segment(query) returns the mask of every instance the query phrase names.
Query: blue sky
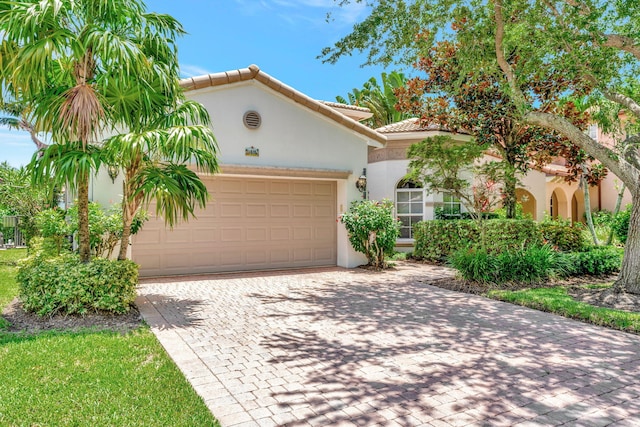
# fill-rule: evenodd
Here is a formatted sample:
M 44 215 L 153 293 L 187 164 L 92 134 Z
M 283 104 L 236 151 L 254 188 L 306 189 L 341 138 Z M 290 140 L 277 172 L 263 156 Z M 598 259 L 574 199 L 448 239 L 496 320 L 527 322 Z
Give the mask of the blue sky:
M 172 15 L 180 21 L 189 34 L 178 40 L 179 56 L 183 77 L 242 68 L 255 64 L 275 78 L 316 99 L 335 101 L 335 95 L 345 95 L 354 88 L 358 88 L 372 76 L 379 77 L 382 67 L 359 67 L 365 61 L 362 56 L 355 55 L 343 59 L 336 65 L 324 64 L 316 58 L 324 47 L 329 46 L 351 31 L 352 26 L 368 14 L 364 4 L 355 4 L 339 9 L 332 0 L 147 0 L 148 10 Z M 0 128 L 0 161 L 6 161 L 15 166 L 27 164 L 35 148 L 27 134 Z M 332 22 L 326 22 L 326 12 L 332 12 Z

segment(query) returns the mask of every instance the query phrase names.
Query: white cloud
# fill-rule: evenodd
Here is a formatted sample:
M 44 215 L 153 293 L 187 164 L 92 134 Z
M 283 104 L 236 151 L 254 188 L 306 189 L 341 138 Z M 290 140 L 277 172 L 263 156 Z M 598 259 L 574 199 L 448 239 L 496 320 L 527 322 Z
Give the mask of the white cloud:
M 212 72 L 204 68 L 196 65 L 186 64 L 180 64 L 180 75 L 184 78 L 199 76 L 209 74 Z
M 341 25 L 352 25 L 361 19 L 366 12 L 367 6 L 364 2 L 359 3 L 354 0 L 342 7 L 338 6 L 336 0 L 260 0 L 259 4 L 262 8 L 270 10 L 279 10 L 278 16 L 282 19 L 291 24 L 301 21 L 319 24 L 324 23 L 327 13 L 331 13 L 331 18 L 337 23 Z M 247 13 L 256 6 L 255 0 L 234 0 L 240 5 L 247 8 Z

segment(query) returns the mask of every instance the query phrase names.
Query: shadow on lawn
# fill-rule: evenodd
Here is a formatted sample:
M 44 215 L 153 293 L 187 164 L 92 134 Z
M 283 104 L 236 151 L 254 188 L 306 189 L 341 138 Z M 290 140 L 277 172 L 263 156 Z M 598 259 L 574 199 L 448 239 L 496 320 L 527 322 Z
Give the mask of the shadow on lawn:
M 274 334 L 264 334 L 260 344 L 274 354 L 269 364 L 282 366 L 304 378 L 300 387 L 283 385 L 283 390 L 272 394 L 282 406 L 307 415 L 286 425 L 348 421 L 359 425 L 384 424 L 389 418 L 402 425 L 412 425 L 427 422 L 433 418 L 486 425 L 497 423 L 512 425 L 529 418 L 544 425 L 578 420 L 582 423 L 603 425 L 622 419 L 640 421 L 640 339 L 623 333 L 601 329 L 544 313 L 430 287 L 412 277 L 359 272 L 348 277 L 307 290 L 300 288 L 286 295 L 250 295 L 270 310 L 265 318 L 288 318 L 287 324 L 298 325 Z

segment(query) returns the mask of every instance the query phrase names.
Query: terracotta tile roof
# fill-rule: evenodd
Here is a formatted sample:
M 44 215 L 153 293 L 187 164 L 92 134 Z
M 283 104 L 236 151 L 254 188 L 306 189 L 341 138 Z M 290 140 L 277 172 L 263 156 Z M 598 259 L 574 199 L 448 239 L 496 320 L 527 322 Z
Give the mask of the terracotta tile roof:
M 218 86 L 244 81 L 255 80 L 288 97 L 294 101 L 335 121 L 353 131 L 382 144 L 386 144 L 387 140 L 385 136 L 366 126 L 350 118 L 319 101 L 315 100 L 272 77 L 263 71 L 256 65 L 251 65 L 247 68 L 187 78 L 180 81 L 180 86 L 187 91 L 209 87 Z
M 318 101 L 330 107 L 337 108 L 346 109 L 364 112 L 367 113 L 371 113 L 370 109 L 367 108 L 354 105 L 340 103 L 336 102 L 324 101 Z
M 390 124 L 376 129 L 377 132 L 384 134 L 427 131 L 438 131 L 451 132 L 450 130 L 443 126 L 436 124 L 421 125 L 418 118 L 410 118 L 402 121 Z M 469 132 L 460 130 L 458 133 L 469 134 Z

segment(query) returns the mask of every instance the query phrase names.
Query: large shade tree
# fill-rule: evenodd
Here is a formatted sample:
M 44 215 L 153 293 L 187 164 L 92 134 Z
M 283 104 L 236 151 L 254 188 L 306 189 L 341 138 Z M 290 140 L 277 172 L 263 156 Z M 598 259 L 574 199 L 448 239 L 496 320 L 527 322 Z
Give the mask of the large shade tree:
M 523 122 L 557 131 L 599 161 L 622 181 L 632 194 L 632 210 L 629 231 L 622 267 L 616 287 L 640 295 L 640 134 L 621 135 L 616 144 L 610 145 L 592 138 L 563 114 L 562 110 L 539 111 L 522 86 L 532 75 L 549 76 L 560 74 L 569 81 L 580 82 L 577 86 L 568 86 L 559 104 L 568 98 L 586 95 L 582 88 L 589 86 L 588 94 L 595 99 L 605 99 L 622 107 L 627 118 L 636 121 L 640 118 L 640 94 L 637 77 L 640 73 L 640 7 L 639 1 L 575 0 L 522 0 L 506 2 L 501 0 L 465 2 L 445 0 L 373 0 L 370 15 L 355 26 L 353 32 L 323 51 L 323 59 L 333 62 L 354 50 L 366 51 L 370 63 L 389 63 L 395 61 L 413 62 L 438 40 L 454 38 L 463 48 L 461 65 L 469 70 L 493 70 L 503 91 L 515 104 Z M 450 32 L 450 26 L 455 22 L 464 24 L 460 31 Z M 519 61 L 509 61 L 515 54 Z
M 399 101 L 397 107 L 403 111 L 408 111 L 427 123 L 440 125 L 455 132 L 471 132 L 476 142 L 487 147 L 501 158 L 503 171 L 502 178 L 503 204 L 507 218 L 514 218 L 516 213 L 516 189 L 518 173 L 526 174 L 531 168 L 544 166 L 556 157 L 564 157 L 570 174 L 566 178 L 571 181 L 584 174 L 582 166 L 588 164 L 587 177 L 591 184 L 597 183 L 604 173 L 603 169 L 588 156 L 556 132 L 537 126 L 533 126 L 520 120 L 517 107 L 501 89 L 496 75 L 479 69 L 467 70 L 460 63 L 462 51 L 458 43 L 443 41 L 437 43 L 419 58 L 414 67 L 421 72 L 419 77 L 409 80 L 405 86 L 395 90 Z M 531 76 L 524 89 L 535 98 L 538 110 L 562 109 L 564 115 L 581 128 L 587 127 L 588 114 L 581 112 L 572 101 L 558 106 L 557 102 L 566 87 L 571 84 L 558 75 L 543 81 L 537 76 Z M 457 24 L 454 28 L 460 28 L 463 24 Z
M 89 177 L 105 159 L 97 143 L 100 135 L 156 129 L 162 125 L 162 116 L 178 107 L 182 97 L 178 82 L 178 64 L 174 39 L 184 33 L 180 24 L 171 16 L 146 12 L 145 5 L 141 0 L 23 0 L 19 1 L 0 1 L 0 31 L 2 35 L 0 71 L 5 94 L 28 107 L 36 128 L 49 132 L 57 143 L 48 149 L 35 167 L 35 176 L 42 180 L 65 181 L 77 189 L 79 253 L 83 261 L 89 261 L 90 249 L 88 221 Z M 205 135 L 209 143 L 214 137 L 203 127 L 194 132 L 179 132 L 171 138 L 165 138 L 173 147 L 192 142 L 195 134 Z M 205 161 L 197 165 L 214 172 L 215 162 Z M 192 118 L 199 119 L 207 114 L 201 111 Z M 207 196 L 200 194 L 196 198 L 202 201 Z M 195 200 L 187 198 L 187 205 Z

